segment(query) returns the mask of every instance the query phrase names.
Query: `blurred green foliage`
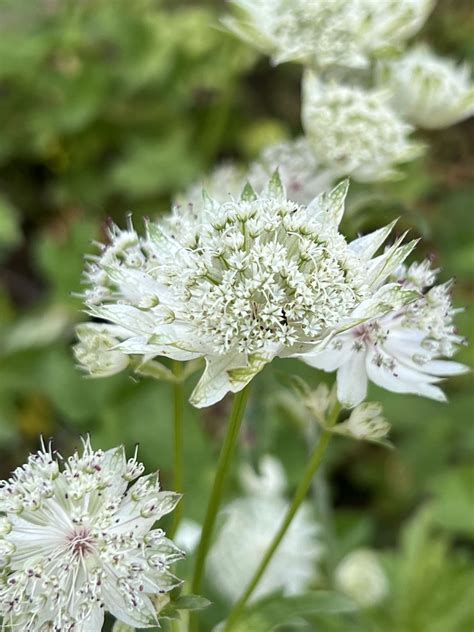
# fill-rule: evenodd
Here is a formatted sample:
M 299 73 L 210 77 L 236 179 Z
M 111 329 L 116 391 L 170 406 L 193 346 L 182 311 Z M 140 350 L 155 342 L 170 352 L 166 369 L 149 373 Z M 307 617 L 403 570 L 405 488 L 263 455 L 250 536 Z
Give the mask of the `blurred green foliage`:
M 120 375 L 102 380 L 85 379 L 75 367 L 71 352 L 74 324 L 81 318 L 80 281 L 84 253 L 92 251 L 91 240 L 103 237 L 104 222 L 109 215 L 121 222 L 131 209 L 138 224 L 142 216 L 166 211 L 172 198 L 220 159 L 250 160 L 266 143 L 299 131 L 299 67 L 286 65 L 274 69 L 218 26 L 223 2 L 165 0 L 40 0 L 34 1 L 0 0 L 0 261 L 0 451 L 3 477 L 37 446 L 39 434 L 55 437 L 59 449 L 68 452 L 85 432 L 91 432 L 95 444 L 105 448 L 123 441 L 130 450 L 139 442 L 141 456 L 149 468 L 161 467 L 164 485 L 171 485 L 171 395 L 169 385 Z M 342 614 L 327 620 L 318 617 L 303 598 L 295 607 L 300 629 L 406 632 L 471 632 L 474 626 L 469 594 L 474 581 L 471 568 L 474 538 L 474 440 L 472 380 L 469 374 L 448 382 L 449 405 L 373 390 L 370 397 L 382 401 L 393 428 L 394 452 L 342 439 L 335 441 L 325 473 L 330 480 L 337 535 L 334 560 L 358 545 L 390 549 L 385 559 L 393 593 L 388 606 L 364 615 Z M 472 306 L 474 125 L 470 120 L 454 128 L 425 136 L 431 148 L 426 157 L 407 167 L 405 180 L 372 188 L 354 186 L 351 195 L 352 212 L 344 226 L 349 233 L 367 230 L 400 215 L 400 226 L 424 238 L 422 247 L 443 269 L 443 278 L 457 277 L 456 304 Z M 297 414 L 288 407 L 280 372 L 297 372 L 313 384 L 329 379 L 295 362 L 276 362 L 258 378 L 242 438 L 241 452 L 255 462 L 262 452 L 273 451 L 283 460 L 292 486 L 302 471 L 307 451 Z M 200 520 L 212 480 L 227 402 L 203 414 L 186 408 L 186 514 Z M 471 0 L 441 0 L 424 33 L 441 51 L 474 60 L 474 10 Z M 204 631 L 224 616 L 216 595 L 216 605 L 204 612 Z M 468 311 L 459 317 L 460 332 L 472 338 L 474 318 Z M 466 347 L 459 355 L 459 360 L 472 365 L 474 351 Z M 274 607 L 263 604 L 263 619 Z M 427 502 L 430 509 L 413 515 Z

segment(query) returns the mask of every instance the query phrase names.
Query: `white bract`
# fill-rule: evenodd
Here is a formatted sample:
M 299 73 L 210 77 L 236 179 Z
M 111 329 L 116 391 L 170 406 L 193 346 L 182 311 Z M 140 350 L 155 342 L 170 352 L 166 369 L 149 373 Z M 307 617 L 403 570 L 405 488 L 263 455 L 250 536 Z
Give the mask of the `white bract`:
M 222 512 L 224 522 L 209 553 L 207 569 L 209 578 L 217 590 L 231 603 L 237 600 L 252 577 L 278 530 L 285 516 L 287 504 L 284 494 L 286 479 L 281 465 L 274 457 L 267 456 L 262 459 L 263 475 L 259 486 L 260 477 L 247 468 L 242 482 L 247 494 L 230 503 Z M 309 505 L 304 504 L 299 510 L 252 596 L 252 601 L 276 591 L 281 591 L 286 595 L 295 595 L 305 591 L 318 574 L 318 562 L 322 554 L 322 548 L 319 538 L 320 528 L 314 520 Z M 250 480 L 250 489 L 246 486 Z
M 421 28 L 433 6 L 433 0 L 350 0 L 249 0 L 231 0 L 236 9 L 236 16 L 224 18 L 224 23 L 237 35 L 253 46 L 272 56 L 274 63 L 297 61 L 322 68 L 334 65 L 352 67 L 363 67 L 369 64 L 369 57 L 399 46 Z
M 366 549 L 360 549 L 352 552 L 343 558 L 337 567 L 335 573 L 335 580 L 338 588 L 362 607 L 371 607 L 381 602 L 389 594 L 389 585 L 387 577 L 376 555 L 373 551 Z
M 393 178 L 398 175 L 395 165 L 412 160 L 421 154 L 423 148 L 420 144 L 410 141 L 409 137 L 412 127 L 400 119 L 391 108 L 389 104 L 389 93 L 382 91 L 370 91 L 335 83 L 322 83 L 312 72 L 306 72 L 304 79 L 302 119 L 305 130 L 310 144 L 321 165 L 340 175 L 352 176 L 356 180 L 369 182 Z
M 422 128 L 437 129 L 452 125 L 474 114 L 474 87 L 471 70 L 467 63 L 457 65 L 454 60 L 438 56 L 425 45 L 419 45 L 408 52 L 402 57 L 394 61 L 381 64 L 378 70 L 379 83 L 391 90 L 393 107 L 414 124 Z
M 139 628 L 156 626 L 158 618 L 154 597 L 168 591 L 182 583 L 169 572 L 170 565 L 183 557 L 182 552 L 167 538 L 162 530 L 152 528 L 155 522 L 174 508 L 181 496 L 171 492 L 161 492 L 157 473 L 140 478 L 145 468 L 135 457 L 127 461 L 122 447 L 106 451 L 93 451 L 88 439 L 81 454 L 75 453 L 65 461 L 48 446 L 30 456 L 26 464 L 16 469 L 11 478 L 0 483 L 0 542 L 2 573 L 0 584 L 0 614 L 3 619 L 3 628 L 28 632 L 100 632 L 106 610 L 123 623 Z
M 328 371 L 337 371 L 337 389 L 339 401 L 349 407 L 358 405 L 366 397 L 369 380 L 381 387 L 397 393 L 412 393 L 445 402 L 446 397 L 437 384 L 444 377 L 461 374 L 468 370 L 461 363 L 439 359 L 443 357 L 452 358 L 463 339 L 456 331 L 453 320 L 457 310 L 452 307 L 450 295 L 450 283 L 432 286 L 437 276 L 426 261 L 420 264 L 413 264 L 407 269 L 402 267 L 394 278 L 401 286 L 418 290 L 419 299 L 379 318 L 372 320 L 334 337 L 326 349 L 311 356 L 307 354 L 303 359 L 312 366 Z
M 259 196 L 248 186 L 242 198 L 220 204 L 208 198 L 199 213 L 182 208 L 158 223 L 148 223 L 145 237 L 140 237 L 131 226 L 124 232 L 113 226 L 110 231 L 111 242 L 89 265 L 86 276 L 89 287 L 85 293 L 87 309 L 92 316 L 111 322 L 126 331 L 115 349 L 126 354 L 142 356 L 145 361 L 159 355 L 183 361 L 204 356 L 206 369 L 192 395 L 191 402 L 198 407 L 214 404 L 227 393 L 240 391 L 272 358 L 304 354 L 325 343 L 329 337 L 413 299 L 413 294 L 397 284 L 380 285 L 413 249 L 413 243 L 401 246 L 399 241 L 383 255 L 372 258 L 389 234 L 391 226 L 367 237 L 372 247 L 360 250 L 360 239 L 348 245 L 338 229 L 344 210 L 347 183 L 342 183 L 331 192 L 318 197 L 307 207 L 288 200 L 276 174 L 265 191 Z
M 382 405 L 374 402 L 363 402 L 353 409 L 347 421 L 336 425 L 332 431 L 342 434 L 361 440 L 376 441 L 383 439 L 390 430 L 390 425 L 383 415 Z
M 203 190 L 210 197 L 219 202 L 223 203 L 239 196 L 246 182 L 245 171 L 234 163 L 230 162 L 226 162 L 219 165 L 206 176 L 193 184 L 182 194 L 177 197 L 176 202 L 177 206 L 182 207 L 190 207 L 194 213 L 204 205 Z

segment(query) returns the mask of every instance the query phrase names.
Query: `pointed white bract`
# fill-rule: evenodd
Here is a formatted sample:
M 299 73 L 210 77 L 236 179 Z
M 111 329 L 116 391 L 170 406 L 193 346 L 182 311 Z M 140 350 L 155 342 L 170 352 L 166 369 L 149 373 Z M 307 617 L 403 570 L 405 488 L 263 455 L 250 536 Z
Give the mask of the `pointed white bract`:
M 423 146 L 408 139 L 412 127 L 400 119 L 389 105 L 389 94 L 383 91 L 368 91 L 360 88 L 333 83 L 322 83 L 316 75 L 306 71 L 303 88 L 303 107 L 302 112 L 303 124 L 310 144 L 321 165 L 341 176 L 350 176 L 359 181 L 368 182 L 393 178 L 398 175 L 396 165 L 412 160 L 421 154 Z
M 222 512 L 223 524 L 209 553 L 207 570 L 209 579 L 218 591 L 230 602 L 235 602 L 241 595 L 275 536 L 284 518 L 288 504 L 284 494 L 286 479 L 282 466 L 276 459 L 267 455 L 262 460 L 261 466 L 262 474 L 261 478 L 247 467 L 242 481 L 246 494 L 227 505 Z M 253 601 L 279 590 L 286 595 L 301 594 L 317 576 L 318 562 L 324 550 L 320 540 L 320 526 L 315 522 L 309 504 L 303 504 L 299 510 L 252 596 Z
M 307 207 L 288 200 L 277 173 L 260 196 L 247 186 L 241 199 L 219 203 L 205 196 L 203 206 L 196 212 L 191 208 L 182 208 L 157 223 L 148 223 L 144 238 L 131 228 L 123 232 L 114 226 L 110 230 L 110 245 L 92 260 L 86 273 L 87 288 L 85 298 L 88 313 L 115 325 L 122 333 L 114 351 L 142 357 L 145 361 L 159 355 L 183 361 L 204 356 L 207 368 L 190 398 L 196 407 L 208 406 L 220 400 L 226 393 L 240 391 L 273 358 L 312 352 L 334 334 L 382 314 L 414 297 L 397 284 L 380 287 L 389 274 L 404 260 L 413 246 L 396 244 L 380 257 L 372 258 L 391 230 L 378 230 L 363 248 L 346 242 L 338 228 L 343 214 L 347 183 L 342 183 L 329 193 L 319 196 Z
M 369 321 L 333 338 L 325 350 L 312 354 L 307 354 L 302 358 L 312 366 L 328 371 L 337 371 L 337 382 L 338 398 L 345 406 L 354 407 L 365 399 L 369 380 L 387 390 L 399 393 L 411 393 L 442 401 L 447 398 L 437 384 L 445 377 L 461 374 L 467 371 L 467 367 L 457 362 L 441 359 L 452 357 L 464 339 L 456 333 L 454 318 L 457 310 L 452 307 L 450 295 L 450 283 L 432 286 L 437 276 L 426 261 L 420 264 L 412 264 L 409 268 L 401 267 L 393 278 L 401 287 L 412 288 L 420 294 L 418 299 L 378 318 Z
M 135 457 L 127 461 L 123 447 L 105 451 L 94 451 L 87 439 L 80 455 L 77 451 L 65 461 L 48 446 L 30 456 L 26 464 L 16 469 L 11 478 L 0 483 L 0 542 L 2 573 L 0 584 L 0 614 L 3 620 L 3 629 L 31 632 L 99 632 L 102 628 L 105 612 L 109 612 L 120 622 L 137 628 L 156 627 L 158 620 L 154 599 L 158 595 L 169 591 L 182 582 L 169 572 L 170 565 L 183 557 L 182 552 L 167 538 L 162 530 L 152 528 L 155 522 L 174 509 L 181 496 L 171 492 L 161 492 L 157 474 L 141 477 L 145 468 Z
M 270 55 L 275 63 L 294 61 L 321 68 L 337 65 L 354 68 L 367 66 L 371 57 L 399 47 L 422 27 L 434 4 L 432 0 L 350 0 L 251 0 L 232 0 L 237 15 L 223 19 L 228 28 L 245 41 Z
M 422 128 L 437 129 L 449 126 L 474 115 L 474 88 L 471 69 L 467 63 L 458 65 L 454 60 L 437 56 L 427 45 L 418 45 L 409 51 L 399 59 L 381 64 L 378 69 L 378 83 L 391 91 L 393 107 L 414 124 Z

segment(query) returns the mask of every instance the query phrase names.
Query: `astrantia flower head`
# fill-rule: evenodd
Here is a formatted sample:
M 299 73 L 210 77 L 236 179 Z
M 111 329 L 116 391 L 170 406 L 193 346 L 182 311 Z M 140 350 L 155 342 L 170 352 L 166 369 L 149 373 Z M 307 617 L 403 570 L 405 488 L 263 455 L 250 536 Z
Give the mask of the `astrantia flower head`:
M 93 323 L 78 325 L 76 331 L 79 341 L 74 348 L 74 353 L 79 365 L 87 371 L 91 376 L 100 377 L 110 376 L 124 370 L 129 364 L 129 356 L 118 350 L 116 348 L 119 343 L 119 336 L 127 333 L 122 328 L 112 325 L 108 325 Z
M 379 290 L 380 284 L 409 253 L 414 244 L 401 247 L 399 242 L 384 255 L 370 260 L 390 232 L 390 227 L 374 234 L 370 247 L 361 252 L 356 244 L 348 244 L 338 230 L 344 209 L 347 183 L 342 183 L 330 193 L 319 196 L 307 207 L 288 200 L 279 178 L 277 174 L 260 196 L 247 186 L 241 199 L 220 204 L 209 198 L 197 215 L 190 209 L 179 209 L 159 223 L 148 223 L 146 236 L 142 238 L 130 227 L 126 232 L 113 227 L 110 232 L 111 244 L 93 259 L 86 273 L 89 286 L 85 293 L 87 309 L 91 315 L 115 324 L 125 332 L 113 350 L 146 357 L 165 356 L 178 360 L 206 358 L 206 369 L 192 396 L 191 402 L 197 406 L 211 405 L 227 393 L 240 391 L 273 357 L 301 354 L 316 347 L 333 334 L 360 323 L 412 298 L 412 294 L 393 284 Z
M 303 123 L 310 143 L 317 158 L 323 165 L 339 175 L 349 175 L 360 181 L 374 181 L 392 178 L 397 175 L 396 165 L 413 159 L 420 155 L 422 147 L 408 139 L 412 128 L 401 120 L 390 107 L 388 93 L 381 91 L 368 91 L 335 83 L 323 84 L 314 74 L 307 72 L 304 79 L 303 102 Z
M 278 170 L 289 199 L 300 204 L 309 204 L 314 198 L 330 188 L 335 180 L 335 174 L 327 169 L 323 169 L 317 159 L 311 146 L 306 138 L 300 137 L 295 140 L 281 142 L 270 146 L 264 150 L 259 158 L 249 167 L 248 179 L 255 191 L 259 192 L 263 191 L 269 179 L 276 170 Z
M 181 582 L 169 572 L 170 565 L 184 556 L 160 529 L 152 529 L 154 523 L 174 508 L 180 497 L 173 492 L 161 492 L 156 473 L 139 479 L 144 469 L 135 457 L 127 461 L 122 447 L 106 451 L 93 451 L 88 439 L 81 454 L 76 453 L 64 461 L 48 447 L 29 457 L 28 462 L 14 472 L 11 478 L 0 483 L 0 510 L 3 515 L 1 519 L 0 544 L 3 572 L 0 585 L 0 614 L 5 628 L 27 632 L 99 632 L 102 628 L 105 611 L 110 612 L 117 620 L 135 627 L 153 627 L 157 625 L 156 607 L 153 602 L 155 596 L 169 591 Z
M 233 32 L 253 46 L 272 56 L 274 62 L 297 61 L 322 68 L 334 65 L 352 67 L 362 67 L 368 65 L 369 57 L 399 46 L 420 29 L 431 11 L 434 0 L 350 0 L 231 0 L 237 10 L 237 17 L 228 17 L 223 21 Z
M 446 377 L 466 372 L 467 367 L 459 363 L 440 359 L 444 357 L 451 358 L 464 339 L 456 333 L 453 320 L 457 310 L 452 307 L 450 293 L 451 282 L 433 286 L 437 272 L 431 269 L 428 261 L 419 264 L 415 263 L 407 268 L 401 267 L 394 278 L 403 287 L 410 287 L 419 292 L 419 299 L 379 318 L 370 321 L 335 337 L 324 351 L 302 358 L 312 366 L 329 371 L 337 371 L 338 399 L 348 406 L 356 406 L 366 397 L 368 380 L 388 390 L 399 393 L 412 393 L 445 402 L 445 395 L 436 384 Z
M 474 114 L 474 87 L 471 76 L 471 70 L 468 64 L 457 65 L 454 60 L 438 56 L 425 45 L 419 45 L 397 60 L 379 65 L 379 83 L 391 90 L 394 108 L 407 117 L 409 121 L 422 128 L 435 129 L 446 127 L 458 122 Z
M 284 494 L 286 479 L 282 466 L 276 459 L 266 455 L 262 460 L 262 477 L 246 468 L 242 482 L 247 495 L 233 501 L 222 511 L 224 522 L 211 549 L 208 560 L 208 577 L 219 592 L 231 602 L 239 598 L 271 543 L 285 515 L 287 504 Z M 321 556 L 323 548 L 319 539 L 320 528 L 313 518 L 309 505 L 303 504 L 265 572 L 252 597 L 253 601 L 278 590 L 289 596 L 302 593 L 317 575 L 317 563 Z

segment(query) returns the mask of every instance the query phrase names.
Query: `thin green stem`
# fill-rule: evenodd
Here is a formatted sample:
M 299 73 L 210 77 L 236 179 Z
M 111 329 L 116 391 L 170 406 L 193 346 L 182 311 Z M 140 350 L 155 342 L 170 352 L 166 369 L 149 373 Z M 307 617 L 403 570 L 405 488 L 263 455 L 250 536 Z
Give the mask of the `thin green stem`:
M 173 451 L 174 457 L 174 481 L 173 488 L 175 492 L 182 493 L 184 490 L 184 458 L 183 454 L 184 446 L 184 431 L 183 427 L 184 415 L 184 386 L 182 376 L 184 368 L 182 362 L 173 361 L 173 370 L 176 380 L 173 384 L 173 403 L 174 425 Z M 181 519 L 183 512 L 183 499 L 178 504 L 173 514 L 173 522 L 169 534 L 171 538 L 175 534 Z
M 192 586 L 192 593 L 199 594 L 202 582 L 207 554 L 209 549 L 214 528 L 226 481 L 235 451 L 238 437 L 249 394 L 250 387 L 249 385 L 235 395 L 225 438 L 220 453 L 212 491 L 209 499 L 200 541 L 196 556 L 196 562 Z M 197 618 L 194 614 L 191 618 L 194 624 L 191 629 L 195 628 Z
M 311 486 L 312 481 L 323 459 L 330 441 L 332 434 L 329 430 L 324 430 L 312 454 L 302 479 L 297 488 L 295 494 L 286 514 L 283 522 L 261 562 L 254 574 L 245 591 L 232 610 L 223 629 L 223 632 L 228 632 L 238 620 L 255 589 L 259 583 L 269 564 L 274 554 L 287 532 L 291 524 L 293 519 L 304 500 Z M 327 421 L 327 426 L 331 427 L 336 423 L 340 410 L 340 404 L 336 401 L 331 411 Z

